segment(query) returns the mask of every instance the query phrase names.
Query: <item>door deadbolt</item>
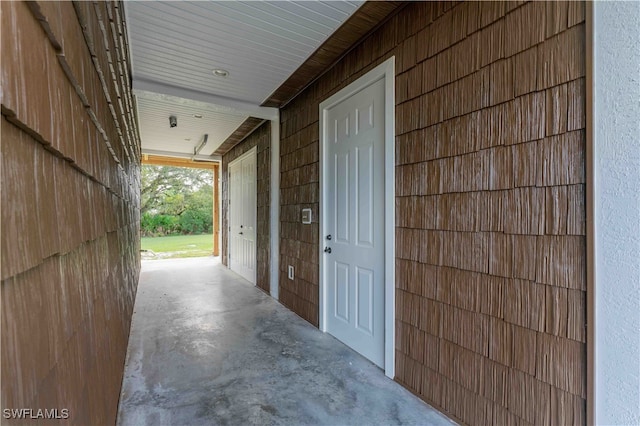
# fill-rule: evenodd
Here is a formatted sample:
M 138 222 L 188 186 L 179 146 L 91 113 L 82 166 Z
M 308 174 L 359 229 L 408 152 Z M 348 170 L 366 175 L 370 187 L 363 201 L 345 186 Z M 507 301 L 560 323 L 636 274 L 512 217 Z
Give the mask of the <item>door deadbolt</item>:
M 332 238 L 331 234 L 328 234 L 326 237 L 327 240 L 331 240 Z

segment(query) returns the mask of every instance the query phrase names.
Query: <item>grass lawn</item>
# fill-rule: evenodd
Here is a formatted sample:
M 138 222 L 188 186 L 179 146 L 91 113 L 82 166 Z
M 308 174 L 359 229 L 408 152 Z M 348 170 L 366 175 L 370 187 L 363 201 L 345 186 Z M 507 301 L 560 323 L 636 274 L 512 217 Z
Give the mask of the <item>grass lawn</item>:
M 160 237 L 145 237 L 141 238 L 141 250 L 150 250 L 158 255 L 151 257 L 145 256 L 145 258 L 156 258 L 160 259 L 194 257 L 212 256 L 213 248 L 213 238 L 212 234 L 204 234 L 200 235 L 187 235 Z

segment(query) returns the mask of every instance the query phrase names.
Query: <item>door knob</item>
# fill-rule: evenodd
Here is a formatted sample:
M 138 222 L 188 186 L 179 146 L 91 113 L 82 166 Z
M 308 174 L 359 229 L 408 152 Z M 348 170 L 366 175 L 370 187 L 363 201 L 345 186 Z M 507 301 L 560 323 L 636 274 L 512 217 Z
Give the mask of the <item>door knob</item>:
M 333 250 L 329 247 L 325 247 L 324 252 L 330 254 L 332 251 Z
M 327 240 L 331 240 L 332 239 L 332 235 L 330 234 L 329 233 L 326 237 Z
M 239 232 L 239 235 L 243 235 L 243 232 Z

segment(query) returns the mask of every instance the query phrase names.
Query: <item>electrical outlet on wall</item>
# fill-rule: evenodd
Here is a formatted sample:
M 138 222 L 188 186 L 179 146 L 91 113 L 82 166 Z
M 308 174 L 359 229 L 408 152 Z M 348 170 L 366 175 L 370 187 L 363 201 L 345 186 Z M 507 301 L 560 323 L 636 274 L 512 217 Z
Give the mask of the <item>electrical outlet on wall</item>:
M 288 279 L 293 280 L 294 278 L 294 267 L 292 265 L 288 265 Z

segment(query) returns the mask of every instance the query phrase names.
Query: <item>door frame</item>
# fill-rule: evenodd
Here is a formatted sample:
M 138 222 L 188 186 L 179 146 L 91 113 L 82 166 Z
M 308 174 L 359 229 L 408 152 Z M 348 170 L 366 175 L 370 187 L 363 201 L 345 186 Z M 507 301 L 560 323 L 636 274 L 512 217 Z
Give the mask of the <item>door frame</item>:
M 250 149 L 229 163 L 227 167 L 228 196 L 227 199 L 227 245 L 228 267 L 229 270 L 233 271 L 231 257 L 231 234 L 230 230 L 231 224 L 231 209 L 229 202 L 231 199 L 231 167 L 252 155 L 256 155 L 255 170 L 254 174 L 257 180 L 257 146 L 255 146 Z M 250 282 L 255 286 L 257 285 L 257 211 L 255 217 L 256 219 L 255 227 L 256 233 L 256 247 L 255 254 L 256 258 L 254 262 L 256 266 L 254 270 L 253 281 Z M 257 210 L 257 182 L 256 183 L 256 209 Z
M 319 167 L 319 181 L 320 185 L 319 210 L 319 327 L 321 331 L 327 332 L 325 310 L 327 305 L 325 301 L 327 295 L 324 254 L 323 250 L 325 244 L 324 237 L 327 233 L 325 213 L 328 188 L 324 181 L 328 175 L 325 169 L 328 163 L 325 159 L 327 152 L 326 133 L 324 129 L 329 109 L 376 82 L 384 79 L 385 103 L 384 162 L 384 234 L 385 238 L 384 259 L 385 272 L 384 279 L 385 284 L 384 333 L 384 365 L 385 375 L 393 379 L 395 375 L 395 145 L 395 55 L 322 102 L 319 107 L 319 142 L 320 146 Z

